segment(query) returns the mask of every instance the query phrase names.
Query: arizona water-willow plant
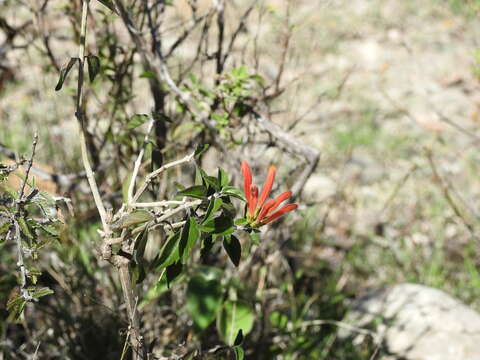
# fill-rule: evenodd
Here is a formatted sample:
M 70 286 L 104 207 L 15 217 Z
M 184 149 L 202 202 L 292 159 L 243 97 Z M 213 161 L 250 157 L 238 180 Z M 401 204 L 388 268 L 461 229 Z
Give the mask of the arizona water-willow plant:
M 160 282 L 164 276 L 168 287 L 191 266 L 191 251 L 199 244 L 202 249 L 202 256 L 206 256 L 214 243 L 219 239 L 223 239 L 224 248 L 234 264 L 238 267 L 241 256 L 241 245 L 235 233 L 240 229 L 258 235 L 256 228 L 274 220 L 284 213 L 294 209 L 298 206 L 292 203 L 274 213 L 270 214 L 291 192 L 285 193 L 263 205 L 272 188 L 275 169 L 271 167 L 257 205 L 255 186 L 246 190 L 248 212 L 245 218 L 236 219 L 236 208 L 232 202 L 233 198 L 245 199 L 236 188 L 230 186 L 228 173 L 219 168 L 217 177 L 210 176 L 195 162 L 209 146 L 200 145 L 197 150 L 181 159 L 165 164 L 147 174 L 142 183 L 137 185 L 137 179 L 151 131 L 160 119 L 153 117 L 149 118 L 146 134 L 140 151 L 131 171 L 123 204 L 120 208 L 107 211 L 100 194 L 89 158 L 86 132 L 84 88 L 84 64 L 87 63 L 91 82 L 96 76 L 100 67 L 100 60 L 95 55 L 85 55 L 87 33 L 88 1 L 83 1 L 79 53 L 78 58 L 71 58 L 61 72 L 56 91 L 60 90 L 74 64 L 78 66 L 78 81 L 75 112 L 80 128 L 80 143 L 82 158 L 87 177 L 102 223 L 102 228 L 99 232 L 103 241 L 101 256 L 117 268 L 128 313 L 130 328 L 128 336 L 134 359 L 143 359 L 149 356 L 142 332 L 138 311 L 138 298 L 135 292 L 135 284 L 140 283 L 146 276 L 154 271 L 160 271 Z M 227 345 L 231 347 L 238 359 L 243 359 L 242 337 L 251 330 L 253 319 L 245 321 L 237 316 L 242 312 L 250 319 L 248 305 L 240 304 L 233 292 L 232 299 L 217 303 L 222 310 L 216 309 L 208 316 L 190 311 L 198 329 L 205 328 L 219 313 L 217 329 Z M 169 169 L 194 162 L 196 166 L 196 184 L 187 188 L 177 183 L 178 191 L 173 199 L 141 201 L 153 181 Z M 145 261 L 143 254 L 151 231 L 162 227 L 168 236 L 159 252 L 152 261 Z M 246 184 L 251 182 L 251 171 L 245 161 L 242 165 Z M 125 21 L 129 13 L 120 1 L 114 1 Z M 229 94 L 237 102 L 242 98 L 242 92 Z M 139 127 L 148 117 L 142 117 L 134 126 Z M 206 296 L 212 289 L 205 287 Z

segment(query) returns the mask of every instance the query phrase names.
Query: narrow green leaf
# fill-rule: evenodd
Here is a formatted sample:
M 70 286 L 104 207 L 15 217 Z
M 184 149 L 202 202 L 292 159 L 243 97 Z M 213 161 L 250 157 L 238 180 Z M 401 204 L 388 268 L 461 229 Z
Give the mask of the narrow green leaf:
M 0 225 L 0 239 L 4 238 L 3 237 L 2 235 L 6 233 L 9 229 L 11 225 L 12 224 L 8 221 L 4 222 L 1 222 Z
M 232 218 L 234 218 L 236 215 L 236 209 L 232 203 L 230 202 L 228 198 L 224 198 L 221 206 L 223 210 L 224 214 Z
M 144 210 L 137 210 L 121 218 L 116 225 L 116 227 L 122 228 L 122 229 L 147 222 L 153 219 L 153 215 L 148 212 Z
M 17 221 L 20 227 L 22 233 L 27 237 L 31 239 L 35 238 L 29 227 L 25 219 L 20 217 L 20 218 L 17 219 Z
M 159 258 L 156 263 L 156 267 L 160 269 L 165 268 L 170 265 L 174 263 L 180 259 L 179 252 L 180 232 L 177 232 L 169 237 L 164 245 L 161 250 Z
M 72 57 L 67 64 L 62 67 L 60 71 L 59 78 L 59 79 L 55 88 L 56 91 L 62 90 L 61 89 L 68 75 L 74 64 L 78 61 L 79 61 L 79 58 L 73 57 Z
M 146 71 L 144 72 L 139 75 L 139 78 L 155 78 L 156 74 L 154 72 L 148 71 Z
M 93 55 L 89 55 L 85 58 L 87 58 L 87 62 L 89 75 L 90 82 L 93 82 L 100 70 L 100 60 L 98 56 Z
M 146 278 L 146 273 L 144 264 L 142 263 L 131 262 L 130 264 L 130 268 L 132 275 L 132 284 L 138 285 L 139 284 Z
M 236 360 L 244 360 L 244 351 L 242 347 L 238 346 L 234 346 L 233 348 Z
M 134 114 L 129 120 L 127 124 L 127 130 L 132 130 L 144 124 L 149 118 L 149 116 L 145 114 Z
M 201 225 L 201 230 L 205 232 L 216 234 L 220 234 L 224 235 L 225 233 L 230 231 L 233 229 L 232 233 L 235 229 L 233 226 L 233 220 L 229 217 L 222 214 L 223 215 L 221 215 L 206 222 L 206 223 Z
M 118 15 L 118 14 L 115 8 L 114 4 L 112 0 L 98 0 L 98 1 L 110 10 Z
M 133 257 L 134 261 L 138 264 L 143 264 L 143 258 L 148 238 L 148 231 L 146 227 L 136 238 L 135 241 L 135 245 L 133 253 Z
M 203 224 L 211 220 L 217 211 L 218 211 L 222 204 L 222 202 L 221 198 L 213 198 L 215 199 L 211 199 L 209 205 L 203 218 L 202 223 Z
M 228 235 L 224 236 L 223 246 L 229 257 L 235 266 L 238 266 L 240 262 L 241 256 L 241 245 L 238 239 L 238 238 L 233 235 Z
M 122 184 L 122 198 L 124 203 L 127 203 L 128 199 L 128 190 L 130 185 L 132 174 L 133 173 L 128 173 L 124 179 L 123 183 Z
M 222 195 L 231 196 L 237 198 L 241 200 L 246 201 L 245 197 L 242 191 L 232 186 L 224 186 L 221 192 Z
M 216 177 L 209 176 L 203 169 L 199 168 L 199 171 L 204 182 L 204 184 L 211 188 L 212 188 L 216 191 L 220 190 L 220 187 L 218 181 Z
M 200 234 L 197 223 L 191 216 L 186 222 L 182 229 L 181 234 L 179 245 L 179 255 L 183 263 L 187 263 L 186 262 L 189 256 L 191 250 L 198 239 Z
M 239 346 L 243 343 L 244 337 L 242 329 L 240 329 L 234 341 L 234 348 L 235 346 Z
M 186 196 L 195 198 L 204 199 L 207 197 L 207 190 L 205 186 L 201 185 L 195 185 L 183 190 L 177 192 L 178 197 L 179 196 Z
M 47 287 L 43 287 L 35 290 L 32 293 L 32 297 L 36 299 L 48 295 L 53 294 L 54 292 L 53 290 Z
M 205 144 L 203 145 L 199 145 L 196 149 L 194 153 L 194 157 L 197 159 L 209 148 L 209 144 Z
M 26 301 L 18 292 L 10 298 L 7 303 L 7 309 L 9 313 L 8 320 L 11 321 L 17 321 L 20 316 L 21 315 L 26 304 Z
M 40 225 L 40 228 L 46 233 L 54 237 L 58 237 L 59 235 L 57 227 L 53 225 Z
M 228 184 L 229 182 L 229 178 L 227 173 L 222 168 L 218 168 L 218 174 L 217 176 L 218 182 L 221 188 L 222 188 Z

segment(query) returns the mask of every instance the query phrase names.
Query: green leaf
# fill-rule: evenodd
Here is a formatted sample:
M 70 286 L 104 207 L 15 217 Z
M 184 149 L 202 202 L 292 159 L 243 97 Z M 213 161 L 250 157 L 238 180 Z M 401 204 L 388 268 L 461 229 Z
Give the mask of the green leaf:
M 54 237 L 58 237 L 59 235 L 57 227 L 53 225 L 41 225 L 40 223 L 40 228 L 46 233 Z M 1 230 L 0 232 L 1 234 Z
M 243 343 L 244 337 L 242 329 L 240 329 L 234 341 L 234 348 L 235 346 L 239 346 Z
M 244 360 L 244 351 L 242 347 L 238 346 L 234 346 L 233 349 L 235 355 L 235 359 L 238 360 Z
M 190 251 L 200 236 L 200 232 L 197 224 L 193 217 L 190 217 L 186 222 L 182 229 L 181 234 L 179 245 L 179 255 L 184 264 L 186 262 L 189 256 Z
M 205 184 L 206 185 L 210 188 L 212 188 L 216 191 L 220 190 L 220 187 L 218 181 L 216 177 L 209 176 L 203 169 L 199 168 L 199 171 L 202 178 Z
M 89 55 L 85 58 L 87 58 L 87 62 L 89 75 L 90 82 L 93 82 L 100 70 L 100 60 L 98 56 L 93 55 Z
M 167 286 L 170 287 L 170 285 L 182 272 L 183 268 L 183 264 L 179 262 L 169 266 L 166 268 L 166 272 Z
M 219 209 L 222 205 L 223 201 L 219 198 L 213 198 L 215 199 L 211 199 L 209 205 L 203 218 L 202 223 L 203 224 L 211 220 L 215 214 Z
M 43 287 L 35 290 L 31 294 L 33 298 L 37 299 L 44 296 L 49 295 L 54 293 L 55 292 L 51 289 L 47 287 Z
M 7 305 L 7 309 L 9 313 L 8 320 L 11 321 L 15 321 L 20 317 L 27 302 L 20 294 L 17 290 L 15 295 L 14 295 L 8 300 Z
M 116 227 L 122 228 L 122 229 L 130 227 L 134 225 L 141 224 L 149 221 L 153 219 L 153 215 L 148 212 L 144 210 L 137 210 L 123 217 L 116 223 Z
M 222 188 L 228 184 L 229 182 L 228 174 L 221 168 L 218 168 L 218 174 L 217 176 L 218 182 L 221 188 Z
M 224 200 L 222 204 L 222 209 L 224 210 L 224 214 L 230 216 L 228 217 L 234 218 L 236 214 L 236 209 L 231 202 L 227 201 L 229 200 L 228 198 L 224 198 Z
M 177 191 L 177 196 L 186 196 L 195 198 L 204 199 L 207 197 L 207 189 L 205 186 L 201 185 L 195 185 L 185 189 L 178 192 Z
M 34 237 L 33 233 L 31 232 L 29 227 L 27 223 L 24 218 L 21 217 L 17 219 L 17 221 L 20 227 L 22 233 L 27 237 L 31 239 L 35 238 Z
M 153 72 L 149 71 L 146 71 L 142 73 L 139 76 L 139 78 L 155 78 L 156 76 L 157 75 Z
M 245 304 L 238 301 L 226 301 L 223 305 L 222 309 L 217 319 L 217 330 L 224 342 L 230 346 L 233 346 L 240 330 L 241 330 L 243 335 L 247 335 L 252 330 L 254 322 L 254 312 Z
M 159 258 L 156 262 L 156 267 L 160 269 L 165 268 L 172 264 L 176 262 L 180 259 L 179 251 L 180 233 L 181 232 L 177 232 L 170 236 L 167 240 L 160 252 Z
M 141 263 L 131 262 L 130 265 L 130 270 L 132 274 L 132 280 L 131 278 L 132 284 L 136 285 L 141 283 L 146 278 L 146 274 L 144 265 Z
M 130 119 L 127 124 L 127 130 L 132 130 L 144 124 L 149 118 L 149 116 L 145 114 L 134 114 Z
M 133 173 L 128 173 L 125 178 L 122 184 L 122 198 L 124 203 L 127 203 L 128 199 L 128 190 L 130 185 L 132 174 Z
M 231 196 L 237 198 L 241 200 L 246 201 L 245 197 L 242 191 L 232 186 L 224 186 L 221 192 L 222 195 Z
M 229 257 L 235 266 L 238 266 L 240 262 L 241 256 L 241 245 L 238 239 L 238 238 L 233 235 L 225 235 L 224 237 L 223 246 Z
M 99 2 L 105 6 L 110 10 L 118 15 L 118 14 L 115 8 L 114 4 L 112 0 L 98 0 Z
M 197 185 L 203 185 L 203 180 L 201 174 L 199 170 L 201 168 L 197 167 L 196 166 L 195 173 L 195 179 L 194 184 Z
M 6 233 L 9 229 L 11 225 L 12 224 L 8 221 L 5 222 L 1 223 L 0 224 L 0 239 L 3 239 L 3 237 L 2 235 Z
M 205 232 L 222 235 L 233 232 L 235 229 L 233 225 L 233 220 L 229 217 L 222 214 L 222 215 L 212 219 L 201 225 L 201 230 Z
M 197 147 L 194 153 L 194 157 L 197 159 L 209 148 L 209 144 L 203 144 L 205 145 L 201 145 L 197 146 Z
M 215 268 L 209 267 L 203 267 L 201 272 L 191 278 L 188 284 L 186 295 L 186 308 L 192 319 L 196 330 L 201 331 L 208 327 L 215 318 L 222 303 L 223 290 L 221 284 L 222 272 Z
M 135 262 L 136 263 L 140 265 L 143 264 L 143 258 L 148 238 L 148 232 L 146 227 L 136 238 L 135 241 L 135 245 L 133 253 L 133 258 Z
M 80 60 L 78 59 L 80 58 L 72 57 L 66 65 L 61 68 L 60 72 L 59 79 L 55 88 L 56 91 L 62 90 L 61 89 L 66 79 L 68 74 L 76 62 Z

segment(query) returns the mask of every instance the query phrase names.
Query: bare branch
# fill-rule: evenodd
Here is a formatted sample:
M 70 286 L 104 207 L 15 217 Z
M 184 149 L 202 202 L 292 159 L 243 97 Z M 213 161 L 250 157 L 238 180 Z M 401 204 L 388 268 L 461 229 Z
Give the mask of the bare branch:
M 139 197 L 141 196 L 153 179 L 168 169 L 177 166 L 187 163 L 193 160 L 194 158 L 194 153 L 192 153 L 179 160 L 174 161 L 162 166 L 162 167 L 147 175 L 145 181 L 136 193 L 132 200 L 133 203 L 136 203 Z
M 152 130 L 154 122 L 154 119 L 151 119 L 148 125 L 147 132 L 144 139 L 141 149 L 134 165 L 134 169 L 131 177 L 127 195 L 127 202 L 129 205 L 132 201 L 133 191 L 135 186 L 136 180 L 138 173 L 143 157 L 145 151 L 145 147 L 148 141 L 149 136 Z

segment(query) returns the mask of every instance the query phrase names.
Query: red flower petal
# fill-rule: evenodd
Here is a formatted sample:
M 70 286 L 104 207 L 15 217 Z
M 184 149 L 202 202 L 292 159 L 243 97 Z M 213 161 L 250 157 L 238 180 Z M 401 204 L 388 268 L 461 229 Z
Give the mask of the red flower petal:
M 268 172 L 264 185 L 263 189 L 258 202 L 257 208 L 260 209 L 263 205 L 268 196 L 269 195 L 272 188 L 276 173 L 276 167 L 274 166 L 270 166 Z
M 281 216 L 285 213 L 296 209 L 299 206 L 296 204 L 285 204 L 281 209 L 274 213 L 270 216 L 261 222 L 261 225 L 263 225 L 273 221 L 274 220 L 275 220 Z
M 242 161 L 241 166 L 241 171 L 244 177 L 244 192 L 247 202 L 247 206 L 249 206 L 252 197 L 251 194 L 252 173 L 248 163 L 246 161 Z
M 250 190 L 251 198 L 249 203 L 248 204 L 249 210 L 249 214 L 252 218 L 254 215 L 257 203 L 258 197 L 258 189 L 257 185 L 253 184 L 252 186 L 251 184 Z
M 292 191 L 288 191 L 281 194 L 274 199 L 274 205 L 264 214 L 266 215 L 270 214 L 273 211 L 284 201 L 288 199 L 292 194 Z
M 262 218 L 270 212 L 275 205 L 275 200 L 271 200 L 267 201 L 261 209 L 261 210 L 257 218 L 261 223 Z

